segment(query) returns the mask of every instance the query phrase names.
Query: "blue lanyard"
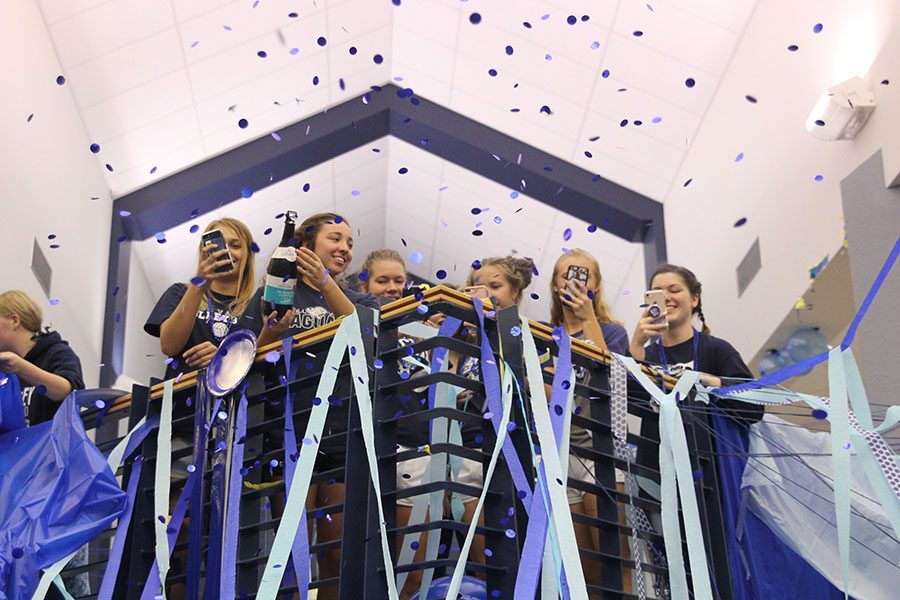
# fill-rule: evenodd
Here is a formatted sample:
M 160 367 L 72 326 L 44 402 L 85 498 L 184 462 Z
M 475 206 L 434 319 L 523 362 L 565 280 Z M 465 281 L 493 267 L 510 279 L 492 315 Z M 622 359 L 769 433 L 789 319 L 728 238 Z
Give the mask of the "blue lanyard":
M 694 328 L 692 328 L 693 332 L 693 367 L 694 371 L 699 371 L 698 361 L 699 363 L 699 355 L 698 351 L 699 347 L 699 332 Z M 664 372 L 668 373 L 669 371 L 664 346 L 660 337 L 659 344 L 659 352 L 660 364 Z

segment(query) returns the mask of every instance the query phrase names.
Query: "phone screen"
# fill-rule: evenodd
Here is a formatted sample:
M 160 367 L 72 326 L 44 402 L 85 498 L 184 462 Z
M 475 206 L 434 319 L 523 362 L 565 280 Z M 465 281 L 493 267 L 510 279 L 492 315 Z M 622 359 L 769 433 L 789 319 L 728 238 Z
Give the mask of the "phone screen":
M 587 285 L 589 274 L 588 268 L 583 266 L 569 265 L 566 276 L 566 281 L 576 279 L 580 281 L 585 285 Z
M 222 250 L 228 250 L 224 236 L 220 230 L 212 230 L 203 234 L 202 239 L 204 249 L 208 248 L 208 253 L 213 253 Z M 217 266 L 214 272 L 221 273 L 227 272 L 233 269 L 233 259 L 229 251 L 225 256 L 221 257 L 220 260 L 227 258 L 230 264 Z

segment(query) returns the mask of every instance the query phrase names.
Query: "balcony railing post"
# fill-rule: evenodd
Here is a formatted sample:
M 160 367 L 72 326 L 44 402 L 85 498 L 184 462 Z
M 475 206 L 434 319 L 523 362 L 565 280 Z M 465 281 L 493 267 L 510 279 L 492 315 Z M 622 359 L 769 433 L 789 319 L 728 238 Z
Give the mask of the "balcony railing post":
M 345 476 L 345 493 L 343 501 L 343 528 L 342 537 L 339 593 L 342 600 L 354 600 L 368 596 L 364 593 L 366 577 L 361 576 L 366 567 L 367 512 L 372 509 L 369 500 L 371 485 L 368 462 L 368 454 L 362 434 L 360 422 L 360 415 L 355 391 L 353 397 L 348 399 L 349 407 Z M 354 352 L 363 354 L 371 380 L 375 340 L 375 310 L 359 307 L 358 311 L 362 336 L 363 348 L 356 348 Z M 353 377 L 347 368 L 346 376 Z
M 132 600 L 139 600 L 154 558 L 151 550 L 155 547 L 154 512 L 152 495 L 157 444 L 157 436 L 152 432 L 145 440 L 140 451 L 144 463 L 137 489 L 132 519 L 132 546 L 128 555 L 127 599 Z M 137 422 L 144 414 L 149 419 L 159 415 L 161 406 L 160 399 L 150 400 L 150 389 L 142 386 L 133 386 L 133 393 L 131 421 Z

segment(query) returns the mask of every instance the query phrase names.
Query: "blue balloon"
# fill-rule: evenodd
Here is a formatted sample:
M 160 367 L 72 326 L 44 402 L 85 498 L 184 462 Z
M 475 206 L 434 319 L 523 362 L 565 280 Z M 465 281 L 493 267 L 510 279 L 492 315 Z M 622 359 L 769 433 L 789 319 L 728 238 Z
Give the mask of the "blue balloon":
M 829 340 L 816 328 L 804 328 L 795 332 L 788 340 L 785 346 L 785 350 L 793 360 L 799 362 L 828 351 L 830 348 Z
M 770 350 L 768 354 L 760 361 L 759 366 L 760 375 L 764 376 L 782 369 L 788 366 L 793 362 L 789 356 L 784 352 L 780 350 Z
M 487 591 L 485 582 L 477 578 L 469 576 L 463 576 L 462 581 L 457 597 L 458 600 L 487 600 Z M 446 576 L 434 580 L 430 586 L 425 600 L 443 600 L 447 597 L 447 593 L 452 577 L 453 576 Z M 420 596 L 418 592 L 409 600 L 420 600 Z

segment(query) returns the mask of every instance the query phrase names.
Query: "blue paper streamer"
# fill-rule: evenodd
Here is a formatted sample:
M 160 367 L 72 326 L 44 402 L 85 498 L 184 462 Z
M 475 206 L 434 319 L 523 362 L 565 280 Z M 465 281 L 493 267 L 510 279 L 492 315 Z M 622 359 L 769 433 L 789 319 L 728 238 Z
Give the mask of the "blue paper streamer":
M 242 390 L 234 426 L 234 438 L 231 467 L 229 477 L 228 499 L 226 513 L 225 534 L 222 558 L 223 565 L 220 578 L 220 594 L 222 598 L 235 598 L 236 569 L 236 559 L 238 543 L 238 533 L 240 522 L 241 491 L 243 478 L 241 471 L 243 466 L 247 420 L 247 399 Z

